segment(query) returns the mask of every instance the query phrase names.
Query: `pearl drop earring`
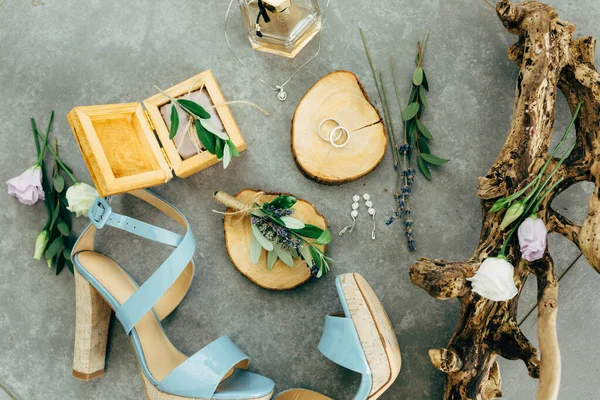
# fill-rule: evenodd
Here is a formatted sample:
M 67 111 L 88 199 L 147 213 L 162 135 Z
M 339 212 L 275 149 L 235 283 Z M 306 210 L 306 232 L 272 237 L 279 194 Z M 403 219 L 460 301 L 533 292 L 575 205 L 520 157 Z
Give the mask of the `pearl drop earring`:
M 353 230 L 355 226 L 356 220 L 357 215 L 358 217 L 358 211 L 359 205 L 358 200 L 359 202 L 360 198 L 358 195 L 354 195 L 352 199 L 353 201 L 352 206 L 352 210 L 350 214 L 352 219 L 352 223 L 343 228 L 339 233 L 339 237 L 346 233 L 351 233 Z
M 372 216 L 373 222 L 372 235 L 372 239 L 375 240 L 375 236 L 376 226 L 375 217 L 376 211 L 373 207 L 373 204 L 368 193 L 366 193 L 362 196 L 365 201 L 365 206 L 366 206 L 368 210 L 368 214 Z

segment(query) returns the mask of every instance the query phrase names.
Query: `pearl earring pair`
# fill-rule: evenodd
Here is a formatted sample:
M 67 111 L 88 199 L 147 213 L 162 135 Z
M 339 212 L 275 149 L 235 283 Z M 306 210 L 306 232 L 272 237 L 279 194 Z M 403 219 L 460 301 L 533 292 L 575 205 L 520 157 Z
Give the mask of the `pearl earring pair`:
M 352 198 L 353 202 L 351 207 L 352 209 L 350 215 L 352 219 L 352 223 L 344 227 L 339 233 L 339 237 L 346 233 L 351 233 L 354 229 L 359 212 L 358 213 L 360 196 L 354 195 Z M 367 208 L 367 213 L 372 217 L 373 223 L 372 234 L 371 236 L 374 241 L 375 237 L 375 232 L 376 228 L 375 217 L 376 211 L 374 208 L 369 193 L 364 193 L 363 198 L 365 201 L 365 205 Z

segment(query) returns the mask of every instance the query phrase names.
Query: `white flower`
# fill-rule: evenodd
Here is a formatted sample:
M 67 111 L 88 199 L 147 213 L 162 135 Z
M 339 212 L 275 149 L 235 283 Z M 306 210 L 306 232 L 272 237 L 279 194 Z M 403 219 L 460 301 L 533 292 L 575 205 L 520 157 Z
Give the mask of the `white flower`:
M 483 297 L 493 301 L 506 301 L 511 299 L 519 292 L 514 282 L 514 268 L 505 258 L 489 257 L 483 261 L 475 275 L 471 278 L 466 278 L 471 282 L 473 291 Z
M 42 172 L 40 166 L 36 164 L 22 173 L 22 174 L 6 182 L 8 187 L 8 194 L 17 198 L 22 204 L 29 205 L 33 205 L 39 200 L 45 200 L 45 195 L 42 184 Z
M 76 183 L 67 189 L 66 195 L 68 206 L 68 210 L 75 213 L 77 217 L 86 215 L 96 199 L 99 195 L 95 189 L 89 185 L 84 183 Z

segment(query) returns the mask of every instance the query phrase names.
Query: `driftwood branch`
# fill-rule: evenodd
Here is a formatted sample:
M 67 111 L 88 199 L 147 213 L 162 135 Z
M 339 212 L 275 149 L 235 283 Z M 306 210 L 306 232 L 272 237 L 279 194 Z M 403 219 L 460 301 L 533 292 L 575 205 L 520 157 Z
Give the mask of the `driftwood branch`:
M 484 399 L 501 397 L 501 380 L 496 356 L 522 360 L 527 366 L 531 376 L 539 379 L 538 399 L 557 399 L 560 380 L 560 355 L 556 333 L 558 284 L 552 259 L 548 253 L 533 264 L 519 258 L 518 245 L 514 239 L 508 246 L 507 256 L 515 267 L 514 279 L 519 291 L 519 295 L 507 302 L 494 302 L 475 294 L 466 278 L 473 277 L 483 259 L 497 254 L 507 234 L 499 229 L 502 214 L 488 212 L 495 201 L 522 188 L 538 174 L 549 156 L 549 148 L 554 130 L 557 91 L 561 90 L 566 97 L 572 113 L 580 102 L 582 106 L 576 125 L 576 146 L 549 184 L 562 180 L 541 204 L 538 213 L 550 231 L 559 233 L 575 243 L 593 267 L 600 273 L 600 76 L 594 65 L 595 40 L 591 37 L 572 39 L 575 26 L 559 19 L 556 11 L 548 5 L 534 1 L 527 1 L 517 5 L 508 0 L 500 0 L 496 7 L 497 15 L 507 30 L 519 38 L 508 50 L 508 57 L 519 67 L 512 121 L 504 146 L 486 176 L 480 178 L 477 194 L 481 201 L 483 220 L 479 243 L 471 257 L 462 263 L 422 258 L 410 268 L 411 281 L 434 297 L 443 300 L 457 298 L 461 304 L 460 321 L 446 349 L 432 349 L 429 354 L 433 365 L 446 374 L 445 399 Z M 549 207 L 553 199 L 573 184 L 584 180 L 594 182 L 595 188 L 589 202 L 589 214 L 580 227 Z M 529 273 L 536 276 L 538 287 L 538 339 L 540 347 L 539 353 L 523 334 L 515 322 L 518 300 L 524 282 Z M 547 175 L 556 161 L 552 160 Z

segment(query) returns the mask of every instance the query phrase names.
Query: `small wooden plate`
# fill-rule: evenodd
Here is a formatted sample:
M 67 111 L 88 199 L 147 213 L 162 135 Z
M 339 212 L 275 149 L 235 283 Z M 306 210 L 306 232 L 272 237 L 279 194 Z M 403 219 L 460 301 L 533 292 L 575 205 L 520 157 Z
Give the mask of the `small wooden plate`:
M 234 266 L 245 276 L 253 282 L 263 288 L 271 290 L 288 290 L 302 285 L 312 277 L 306 262 L 300 259 L 295 259 L 293 269 L 279 260 L 270 272 L 267 267 L 267 253 L 263 250 L 260 260 L 257 264 L 253 264 L 250 258 L 251 226 L 250 218 L 231 215 L 226 215 L 224 219 L 224 232 L 227 252 Z M 327 222 L 324 216 L 320 214 L 312 204 L 299 198 L 293 208 L 295 217 L 306 223 L 311 224 L 323 229 L 327 228 Z M 260 191 L 250 189 L 246 189 L 236 194 L 235 199 L 248 203 L 256 202 L 260 204 L 266 201 L 271 201 L 281 193 L 266 193 L 257 200 L 256 196 Z M 325 252 L 325 246 L 319 246 Z M 228 212 L 235 211 L 229 208 Z
M 356 75 L 347 71 L 335 71 L 320 79 L 305 95 L 296 108 L 292 123 L 291 139 L 293 156 L 300 170 L 309 178 L 323 184 L 337 185 L 356 180 L 376 168 L 383 158 L 386 150 L 387 138 L 383 122 L 377 110 L 371 103 Z M 347 145 L 337 148 L 319 137 L 318 130 L 320 123 L 327 118 L 333 118 L 350 131 L 351 136 Z M 331 125 L 324 125 L 323 136 L 328 137 L 328 129 L 332 129 Z

